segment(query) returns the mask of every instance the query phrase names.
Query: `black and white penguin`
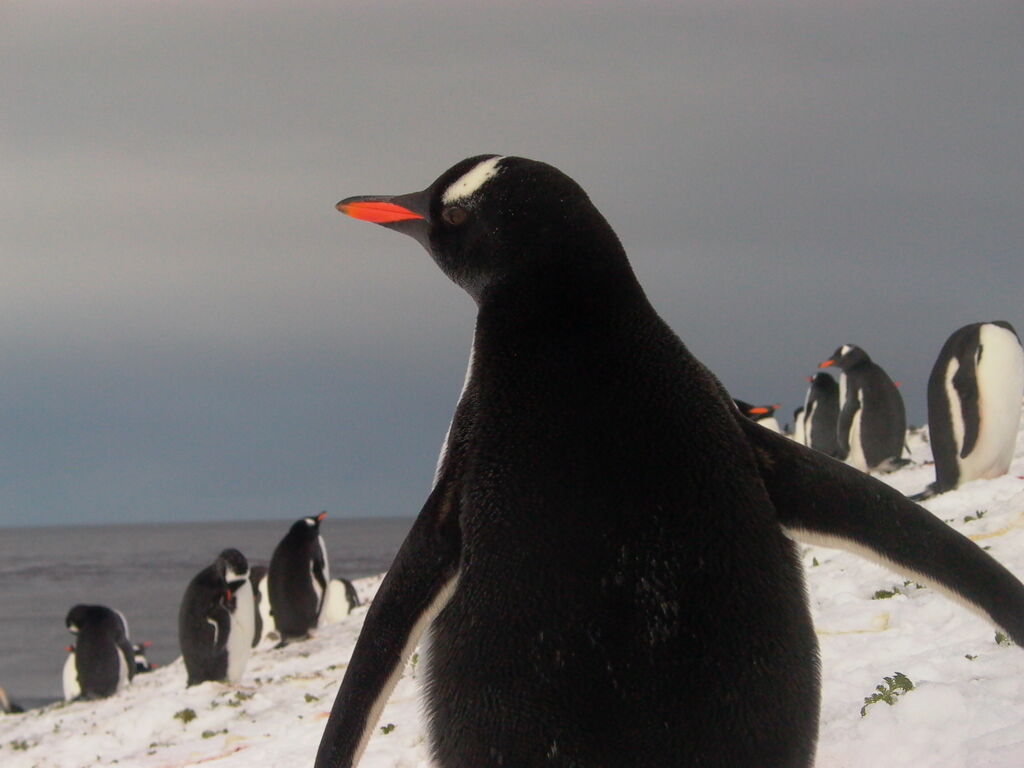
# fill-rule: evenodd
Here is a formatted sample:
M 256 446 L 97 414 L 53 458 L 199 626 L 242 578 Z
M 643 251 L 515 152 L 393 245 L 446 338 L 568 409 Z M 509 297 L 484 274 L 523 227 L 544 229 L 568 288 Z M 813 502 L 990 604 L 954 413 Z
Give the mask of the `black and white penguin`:
M 928 384 L 928 409 L 930 442 L 935 462 L 936 479 L 920 497 L 924 498 L 953 489 L 970 480 L 997 477 L 1006 473 L 1013 457 L 1020 422 L 1022 390 L 1024 386 L 1024 354 L 1019 337 L 1011 324 L 1005 321 L 968 324 L 953 333 L 944 344 L 930 374 Z
M 847 344 L 838 348 L 831 357 L 820 364 L 820 368 L 835 366 L 841 370 L 839 381 L 839 415 L 837 425 L 838 458 L 864 472 L 879 471 L 890 471 L 906 463 L 902 457 L 906 430 L 906 419 L 903 401 L 896 386 L 884 370 L 872 361 L 863 348 Z
M 342 578 L 334 578 L 329 582 L 321 618 L 321 626 L 337 623 L 351 614 L 352 610 L 360 605 L 360 600 L 353 584 L 349 580 Z
M 178 621 L 179 641 L 188 676 L 187 686 L 209 681 L 239 682 L 251 653 L 255 622 L 252 589 L 249 579 L 249 567 L 245 557 L 238 549 L 224 549 L 212 564 L 201 571 L 191 580 L 183 596 Z
M 819 709 L 817 649 L 794 535 L 844 546 L 951 589 L 1024 641 L 1024 585 L 977 546 L 887 485 L 742 418 L 719 381 L 694 358 L 647 301 L 615 234 L 579 186 L 552 166 L 520 158 L 481 155 L 458 163 L 422 192 L 392 197 L 350 197 L 337 205 L 343 213 L 411 235 L 425 245 L 441 269 L 474 298 L 479 310 L 466 381 L 444 444 L 434 485 L 368 611 L 320 745 L 317 768 L 356 765 L 383 706 L 425 628 L 430 626 L 425 709 L 433 765 L 448 768 L 475 766 L 762 766 L 806 768 L 814 761 Z
M 64 666 L 63 679 L 65 700 L 104 698 L 113 695 L 129 683 L 135 673 L 134 655 L 129 637 L 127 623 L 122 613 L 101 605 L 78 604 L 70 609 L 65 622 L 67 628 L 75 637 L 75 643 L 69 649 L 69 656 Z
M 764 427 L 781 435 L 782 431 L 774 414 L 781 405 L 753 405 L 741 400 L 734 399 L 735 404 L 742 414 Z
M 295 522 L 273 552 L 267 575 L 270 606 L 275 625 L 283 643 L 308 637 L 318 625 L 330 576 L 326 547 L 320 533 L 320 525 L 328 513 L 322 511 L 318 516 L 302 518 Z
M 135 674 L 145 673 L 150 672 L 155 669 L 157 665 L 149 661 L 146 654 L 147 649 L 152 646 L 152 642 L 146 641 L 139 643 L 132 643 L 133 658 Z
M 823 372 L 818 372 L 812 377 L 808 377 L 809 386 L 806 395 L 804 409 L 804 423 L 805 439 L 804 444 L 829 456 L 838 457 L 840 453 L 837 437 L 839 410 L 839 385 L 833 377 Z
M 274 631 L 274 627 L 270 612 L 269 597 L 266 591 L 266 576 L 268 568 L 262 565 L 253 565 L 250 569 L 250 581 L 253 592 L 254 602 L 254 630 L 253 647 L 256 647 L 269 632 Z

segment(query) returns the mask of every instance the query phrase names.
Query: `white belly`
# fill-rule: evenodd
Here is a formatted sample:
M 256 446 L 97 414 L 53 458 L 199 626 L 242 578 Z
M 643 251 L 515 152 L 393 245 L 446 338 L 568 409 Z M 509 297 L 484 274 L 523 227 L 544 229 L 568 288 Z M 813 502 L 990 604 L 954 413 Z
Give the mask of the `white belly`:
M 976 370 L 979 395 L 979 433 L 974 449 L 967 457 L 958 457 L 961 483 L 980 478 L 994 478 L 1006 473 L 1012 460 L 1019 428 L 1021 409 L 1021 396 L 1024 389 L 1024 353 L 1014 334 L 1002 327 L 987 324 L 981 327 L 980 340 L 983 354 Z M 962 425 L 958 435 L 954 429 L 958 447 L 962 445 Z
M 255 606 L 251 585 L 247 579 L 235 594 L 235 609 L 231 616 L 231 629 L 227 644 L 228 660 L 227 679 L 231 682 L 238 682 L 241 678 L 251 652 L 251 646 L 255 630 Z
M 63 691 L 65 701 L 70 701 L 76 697 L 81 693 L 77 670 L 75 663 L 75 655 L 72 651 L 68 655 L 64 665 L 62 677 L 63 681 Z

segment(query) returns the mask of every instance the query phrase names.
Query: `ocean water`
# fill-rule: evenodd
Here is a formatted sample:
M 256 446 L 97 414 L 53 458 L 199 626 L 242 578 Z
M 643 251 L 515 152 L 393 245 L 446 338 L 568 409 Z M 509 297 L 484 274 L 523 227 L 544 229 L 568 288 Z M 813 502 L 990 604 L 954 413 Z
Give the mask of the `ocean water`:
M 0 682 L 12 700 L 27 708 L 63 697 L 61 674 L 66 655 L 65 647 L 73 640 L 63 624 L 68 610 L 77 603 L 103 604 L 125 613 L 134 642 L 151 641 L 148 658 L 159 665 L 178 658 L 177 615 L 181 598 L 191 578 L 228 546 L 240 549 L 253 564 L 268 563 L 274 548 L 293 523 L 293 519 L 280 521 L 250 521 L 137 525 L 18 528 L 0 528 Z M 387 570 L 413 520 L 404 518 L 364 519 L 335 519 L 328 517 L 320 528 L 327 547 L 332 577 L 359 578 Z

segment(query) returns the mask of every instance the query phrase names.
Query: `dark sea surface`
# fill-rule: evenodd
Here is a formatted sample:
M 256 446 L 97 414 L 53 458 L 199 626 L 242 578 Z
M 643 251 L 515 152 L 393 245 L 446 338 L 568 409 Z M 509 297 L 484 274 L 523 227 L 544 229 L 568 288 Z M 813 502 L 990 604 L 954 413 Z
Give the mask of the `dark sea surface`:
M 295 519 L 280 521 L 249 521 L 134 525 L 19 528 L 0 528 L 0 682 L 12 700 L 27 708 L 62 698 L 62 669 L 67 655 L 64 649 L 73 640 L 63 624 L 68 610 L 76 603 L 102 604 L 122 611 L 127 618 L 133 642 L 152 641 L 148 654 L 150 661 L 163 665 L 178 657 L 177 614 L 181 598 L 190 580 L 226 547 L 237 547 L 254 563 L 268 563 L 273 550 Z M 327 518 L 320 529 L 327 547 L 332 577 L 358 578 L 386 571 L 413 521 L 406 518 L 358 519 Z

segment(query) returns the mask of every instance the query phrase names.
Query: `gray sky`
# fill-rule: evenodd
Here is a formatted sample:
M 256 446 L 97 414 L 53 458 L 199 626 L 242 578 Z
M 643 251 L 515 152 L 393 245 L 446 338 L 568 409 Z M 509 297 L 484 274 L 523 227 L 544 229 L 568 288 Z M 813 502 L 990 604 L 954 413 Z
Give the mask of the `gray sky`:
M 911 422 L 924 422 L 927 374 L 946 336 L 965 322 L 1003 318 L 1023 331 L 1024 233 L 1024 7 L 1018 2 L 685 1 L 654 4 L 571 3 L 353 2 L 5 0 L 0 15 L 0 525 L 292 517 L 323 509 L 340 516 L 413 515 L 427 494 L 438 449 L 461 385 L 475 307 L 409 239 L 340 217 L 332 206 L 343 196 L 420 190 L 458 159 L 486 151 L 550 161 L 578 180 L 616 228 L 656 308 L 737 397 L 794 409 L 803 400 L 804 378 L 841 343 L 861 344 L 902 386 Z

